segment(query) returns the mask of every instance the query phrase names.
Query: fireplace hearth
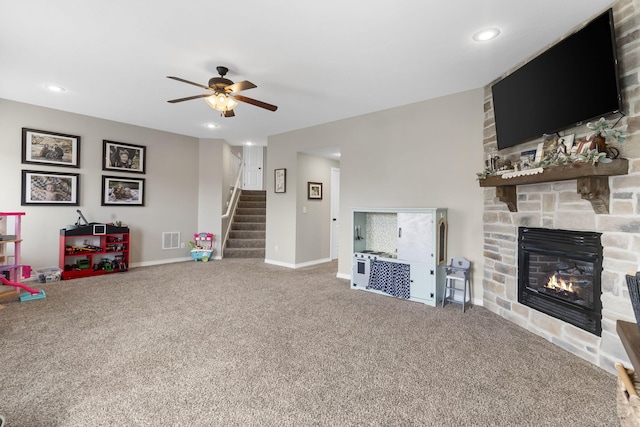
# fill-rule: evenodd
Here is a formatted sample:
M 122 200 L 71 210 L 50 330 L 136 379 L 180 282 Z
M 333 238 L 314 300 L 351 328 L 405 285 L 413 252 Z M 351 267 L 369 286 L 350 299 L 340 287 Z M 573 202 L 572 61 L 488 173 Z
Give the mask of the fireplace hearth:
M 569 323 L 601 337 L 601 299 L 602 248 L 601 233 L 540 228 L 520 227 L 518 241 L 518 302 L 544 313 Z

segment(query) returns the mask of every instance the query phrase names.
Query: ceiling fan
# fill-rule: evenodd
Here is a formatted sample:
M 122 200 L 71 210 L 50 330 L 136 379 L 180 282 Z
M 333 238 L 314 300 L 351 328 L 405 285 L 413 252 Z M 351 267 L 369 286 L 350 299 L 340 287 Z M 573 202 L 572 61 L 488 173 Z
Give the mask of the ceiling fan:
M 171 76 L 167 76 L 168 78 L 200 87 L 208 90 L 212 92 L 168 101 L 170 103 L 176 103 L 205 97 L 205 101 L 213 108 L 221 112 L 221 115 L 225 117 L 231 117 L 235 116 L 233 109 L 238 105 L 236 101 L 244 102 L 253 105 L 272 111 L 276 111 L 278 107 L 267 103 L 237 94 L 237 92 L 258 87 L 247 80 L 236 83 L 224 77 L 228 73 L 228 68 L 223 66 L 218 66 L 217 70 L 221 77 L 214 77 L 210 79 L 207 86 L 196 83 L 177 77 Z

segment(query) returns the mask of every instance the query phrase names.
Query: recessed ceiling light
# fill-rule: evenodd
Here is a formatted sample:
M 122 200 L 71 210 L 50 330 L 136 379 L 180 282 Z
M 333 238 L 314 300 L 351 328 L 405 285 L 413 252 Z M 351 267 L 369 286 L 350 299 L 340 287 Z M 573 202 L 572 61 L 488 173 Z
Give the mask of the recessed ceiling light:
M 252 142 L 246 142 L 245 145 L 250 146 L 254 145 L 253 144 Z
M 218 124 L 212 123 L 206 123 L 204 126 L 211 129 L 218 128 L 219 126 Z
M 487 41 L 491 40 L 495 38 L 500 34 L 500 30 L 496 28 L 489 28 L 480 31 L 476 33 L 472 37 L 474 41 L 480 42 Z
M 56 93 L 63 92 L 66 90 L 66 89 L 60 86 L 54 85 L 47 85 L 47 89 L 53 92 L 58 92 Z

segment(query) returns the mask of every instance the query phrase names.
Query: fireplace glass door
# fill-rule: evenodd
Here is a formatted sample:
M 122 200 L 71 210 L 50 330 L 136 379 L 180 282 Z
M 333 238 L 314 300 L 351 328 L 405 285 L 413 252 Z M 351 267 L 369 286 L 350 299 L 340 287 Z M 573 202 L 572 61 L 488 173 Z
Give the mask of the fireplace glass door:
M 518 302 L 539 311 L 562 320 L 596 335 L 601 336 L 601 298 L 602 248 L 599 233 L 538 228 L 520 227 L 518 247 Z
M 594 305 L 594 263 L 573 258 L 569 256 L 543 254 L 530 251 L 528 255 L 528 276 L 527 287 L 532 291 L 544 294 L 563 301 L 593 309 Z

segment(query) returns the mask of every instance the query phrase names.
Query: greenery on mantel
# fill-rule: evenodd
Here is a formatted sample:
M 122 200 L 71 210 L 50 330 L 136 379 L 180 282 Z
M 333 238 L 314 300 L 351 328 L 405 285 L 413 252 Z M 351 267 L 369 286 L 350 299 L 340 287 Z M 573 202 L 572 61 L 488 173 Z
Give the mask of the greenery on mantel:
M 628 125 L 626 124 L 616 129 L 613 129 L 617 123 L 613 124 L 601 117 L 598 121 L 587 123 L 586 127 L 592 131 L 587 134 L 586 140 L 591 140 L 595 136 L 600 136 L 604 138 L 606 143 L 615 142 L 620 144 L 624 144 L 628 135 L 627 131 Z
M 606 157 L 606 153 L 600 152 L 596 149 L 594 149 L 581 154 L 575 154 L 567 155 L 559 153 L 554 154 L 551 158 L 538 162 L 530 164 L 530 169 L 541 168 L 547 168 L 575 163 L 578 162 L 590 162 L 595 165 L 597 163 L 609 163 L 613 160 Z M 491 170 L 490 168 L 486 168 L 485 170 L 476 174 L 478 179 L 484 179 L 490 176 L 494 176 L 498 175 L 497 170 Z

